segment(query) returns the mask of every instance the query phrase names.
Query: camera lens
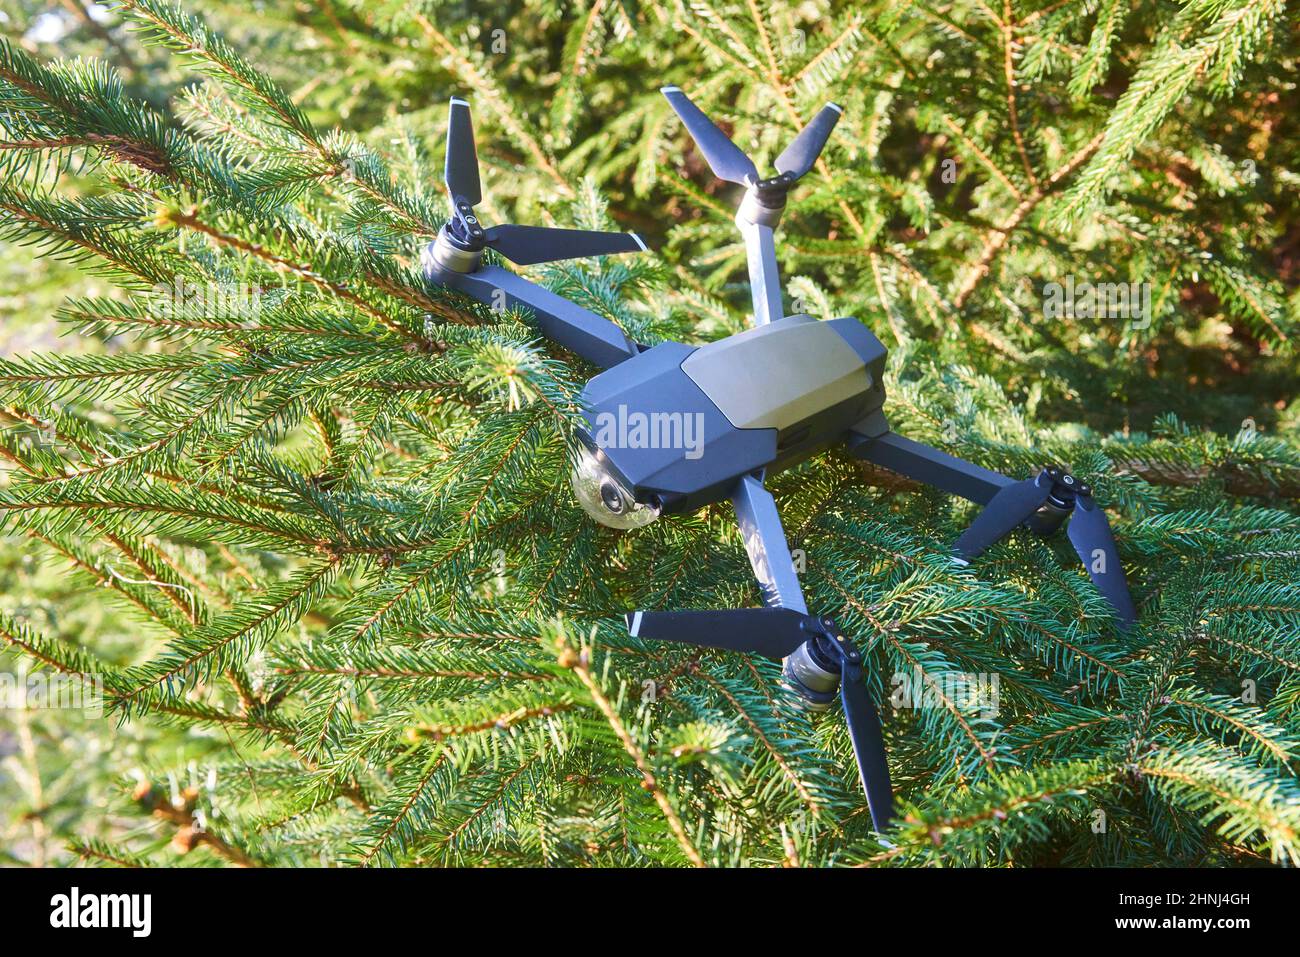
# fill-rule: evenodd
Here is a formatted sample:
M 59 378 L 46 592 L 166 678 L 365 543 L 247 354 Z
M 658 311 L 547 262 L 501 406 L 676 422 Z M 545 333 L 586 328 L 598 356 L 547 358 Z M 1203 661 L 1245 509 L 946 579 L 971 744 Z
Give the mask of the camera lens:
M 618 488 L 610 480 L 602 483 L 600 491 L 602 504 L 612 513 L 621 514 L 625 508 L 624 500 Z

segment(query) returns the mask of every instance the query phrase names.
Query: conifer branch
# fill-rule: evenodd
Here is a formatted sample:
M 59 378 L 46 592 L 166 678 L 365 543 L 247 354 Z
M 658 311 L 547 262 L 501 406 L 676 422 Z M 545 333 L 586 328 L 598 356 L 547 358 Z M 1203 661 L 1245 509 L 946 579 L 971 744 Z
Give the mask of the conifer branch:
M 41 782 L 64 781 L 69 804 L 140 762 L 201 790 L 157 788 L 134 806 L 143 827 L 82 815 L 44 815 L 35 843 L 8 852 L 17 863 L 164 864 L 199 846 L 216 865 L 836 866 L 1232 865 L 1299 862 L 1300 472 L 1292 372 L 1296 139 L 1287 90 L 1267 81 L 1299 55 L 1282 0 L 1191 0 L 1162 21 L 1129 0 L 861 8 L 850 3 L 591 3 L 572 11 L 529 0 L 496 12 L 490 28 L 463 4 L 255 6 L 128 0 L 98 29 L 77 0 L 61 0 L 77 21 L 54 52 L 0 41 L 0 221 L 13 267 L 0 352 L 0 511 L 0 578 L 17 616 L 0 618 L 0 650 L 57 680 L 91 677 L 119 723 L 40 716 L 55 747 L 23 749 Z M 835 615 L 863 646 L 867 693 L 882 704 L 906 676 L 920 702 L 881 709 L 899 822 L 878 835 L 862 800 L 843 723 L 803 715 L 769 664 L 629 636 L 622 610 L 753 607 L 762 601 L 725 502 L 623 534 L 587 522 L 564 481 L 589 369 L 542 335 L 523 310 L 499 315 L 425 279 L 418 251 L 444 223 L 445 95 L 471 100 L 486 177 L 485 219 L 600 229 L 634 225 L 663 256 L 579 260 L 528 271 L 552 291 L 617 322 L 637 344 L 702 343 L 745 329 L 748 298 L 732 188 L 717 183 L 645 77 L 681 83 L 764 170 L 827 99 L 844 109 L 820 163 L 791 193 L 777 245 L 793 313 L 856 317 L 890 345 L 884 376 L 892 429 L 1017 479 L 1058 461 L 1097 487 L 1142 620 L 1120 631 L 1067 541 L 1015 532 L 963 569 L 949 550 L 979 508 L 832 452 L 768 473 L 811 611 Z M 1053 300 L 1054 287 L 1140 292 L 1137 316 Z M 958 689 L 970 675 L 998 679 L 994 710 L 969 706 Z M 559 611 L 593 637 L 571 646 L 550 622 Z M 140 57 L 125 28 L 169 55 Z M 51 316 L 75 334 L 47 348 Z
M 231 864 L 238 867 L 256 867 L 261 866 L 257 860 L 243 849 L 208 829 L 196 827 L 193 809 L 198 792 L 186 789 L 178 803 L 157 792 L 152 786 L 145 783 L 132 796 L 153 817 L 176 827 L 171 846 L 180 853 L 188 853 L 198 846 L 206 847 Z
M 1012 235 L 1041 203 L 1055 193 L 1098 149 L 1104 141 L 1106 135 L 1104 131 L 1095 136 L 1061 165 L 1042 183 L 1034 188 L 1013 210 L 1007 218 L 990 230 L 978 255 L 957 284 L 952 300 L 955 307 L 960 309 L 990 271 L 992 264 L 1009 241 Z
M 277 270 L 307 282 L 354 306 L 391 331 L 409 341 L 424 344 L 424 340 L 351 289 L 344 283 L 328 279 L 302 264 L 293 262 L 243 238 L 223 232 L 199 219 L 196 211 L 166 210 L 164 214 L 166 223 L 199 232 L 219 244 L 253 256 Z
M 690 839 L 685 828 L 672 803 L 659 784 L 643 752 L 626 727 L 614 706 L 605 695 L 591 673 L 587 659 L 587 651 L 575 652 L 561 638 L 557 643 L 558 659 L 561 666 L 570 670 L 576 675 L 632 760 L 641 775 L 643 788 L 649 791 L 662 812 L 679 847 L 694 867 L 703 868 L 708 866 Z

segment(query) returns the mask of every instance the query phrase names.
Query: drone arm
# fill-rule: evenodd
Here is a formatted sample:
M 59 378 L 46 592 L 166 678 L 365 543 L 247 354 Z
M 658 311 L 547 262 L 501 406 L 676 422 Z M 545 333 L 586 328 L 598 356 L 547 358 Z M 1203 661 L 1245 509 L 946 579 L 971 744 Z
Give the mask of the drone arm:
M 742 216 L 737 216 L 736 221 L 745 242 L 755 325 L 760 326 L 783 318 L 783 310 L 779 268 L 776 257 L 774 236 L 772 226 L 753 222 Z
M 756 475 L 747 475 L 740 480 L 731 499 L 747 553 L 763 598 L 764 607 L 702 611 L 636 611 L 627 616 L 628 631 L 635 636 L 759 654 L 779 660 L 787 657 L 811 637 L 802 627 L 809 615 L 773 497 Z
M 863 660 L 860 652 L 830 619 L 809 616 L 774 500 L 758 475 L 744 475 L 731 498 L 748 555 L 766 607 L 715 611 L 635 612 L 627 616 L 630 635 L 761 655 L 783 661 L 783 674 L 788 687 L 805 689 L 799 693 L 816 708 L 823 709 L 832 703 L 838 686 L 863 789 L 867 797 L 873 825 L 881 832 L 890 826 L 894 815 L 891 783 L 879 717 L 863 679 Z
M 806 615 L 808 611 L 794 567 L 793 561 L 773 496 L 756 476 L 748 475 L 742 478 L 732 499 L 733 505 L 747 553 L 766 606 L 793 609 Z
M 1052 495 L 1052 480 L 1063 473 L 1049 468 L 1038 477 L 1017 481 L 888 431 L 875 438 L 854 432 L 847 444 L 854 456 L 984 506 L 983 510 L 954 544 L 956 555 L 965 562 L 971 559 L 1024 523 L 1031 520 Z M 1137 617 L 1109 523 L 1086 487 L 1080 487 L 1077 496 L 1071 496 L 1068 536 L 1094 583 L 1111 605 L 1123 627 L 1131 626 Z M 1065 512 L 1061 507 L 1055 508 L 1058 525 Z M 1077 485 L 1077 481 L 1067 475 L 1065 480 Z
M 876 438 L 853 432 L 848 443 L 849 452 L 856 457 L 949 493 L 965 498 L 980 505 L 986 505 L 1003 487 L 1013 484 L 1014 480 L 888 430 Z
M 509 271 L 496 266 L 482 266 L 470 273 L 462 273 L 440 267 L 429 261 L 426 274 L 432 281 L 447 285 L 495 309 L 522 307 L 533 313 L 543 334 L 551 340 L 602 368 L 611 367 L 637 354 L 637 348 L 615 323 Z

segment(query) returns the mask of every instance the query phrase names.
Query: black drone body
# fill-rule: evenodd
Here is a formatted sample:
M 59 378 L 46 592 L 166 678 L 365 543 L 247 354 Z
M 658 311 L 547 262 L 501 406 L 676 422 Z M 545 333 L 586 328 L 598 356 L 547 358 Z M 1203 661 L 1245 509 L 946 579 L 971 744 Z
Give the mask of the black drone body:
M 774 499 L 763 483 L 767 476 L 838 444 L 853 456 L 984 506 L 954 546 L 955 560 L 966 562 L 1023 524 L 1046 536 L 1068 521 L 1068 536 L 1096 584 L 1126 626 L 1136 617 L 1108 521 L 1086 485 L 1055 466 L 1021 482 L 893 433 L 883 412 L 885 348 L 856 318 L 819 321 L 807 315 L 784 316 L 773 234 L 790 188 L 814 166 L 842 111 L 832 103 L 823 109 L 776 160 L 777 175 L 763 180 L 752 162 L 675 86 L 663 90 L 717 176 L 747 188 L 736 218 L 747 248 L 755 327 L 700 347 L 670 341 L 646 348 L 630 341 L 616 324 L 504 269 L 482 264 L 482 250 L 491 247 L 518 265 L 646 249 L 637 235 L 506 225 L 485 229 L 473 212 L 481 193 L 469 108 L 464 100 L 452 99 L 445 177 L 452 204 L 453 218 L 424 253 L 428 277 L 492 306 L 522 306 L 533 314 L 544 336 L 604 369 L 587 383 L 583 396 L 586 422 L 573 483 L 579 503 L 599 522 L 617 528 L 636 528 L 666 514 L 683 513 L 729 499 L 764 601 L 763 608 L 698 611 L 635 611 L 626 616 L 631 635 L 756 654 L 782 661 L 785 683 L 810 708 L 824 710 L 840 695 L 875 828 L 885 830 L 893 815 L 891 788 L 878 715 L 862 679 L 862 654 L 831 618 L 808 613 Z

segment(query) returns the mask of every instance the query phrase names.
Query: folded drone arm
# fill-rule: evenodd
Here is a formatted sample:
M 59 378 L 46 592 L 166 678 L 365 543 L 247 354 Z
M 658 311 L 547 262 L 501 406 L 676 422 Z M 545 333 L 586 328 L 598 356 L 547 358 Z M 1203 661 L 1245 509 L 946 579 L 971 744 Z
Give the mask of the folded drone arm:
M 543 335 L 601 368 L 611 367 L 637 354 L 637 348 L 615 323 L 505 269 L 495 266 L 482 266 L 470 273 L 461 273 L 431 265 L 427 269 L 432 280 L 452 287 L 494 309 L 521 307 L 533 313 Z

